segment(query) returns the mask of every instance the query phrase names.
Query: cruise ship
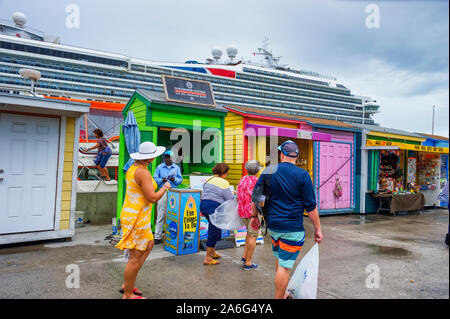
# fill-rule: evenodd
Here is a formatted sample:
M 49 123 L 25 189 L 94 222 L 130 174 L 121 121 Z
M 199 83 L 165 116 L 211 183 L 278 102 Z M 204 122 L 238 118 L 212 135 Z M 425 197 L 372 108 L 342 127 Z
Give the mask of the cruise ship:
M 380 110 L 376 100 L 369 97 L 355 95 L 335 78 L 308 71 L 292 69 L 279 64 L 279 57 L 273 56 L 266 41 L 253 55 L 260 55 L 266 60 L 265 64 L 236 59 L 237 49 L 231 46 L 226 49 L 228 58 L 222 58 L 222 49 L 212 48 L 212 57 L 203 62 L 191 61 L 180 63 L 152 61 L 130 57 L 126 55 L 111 53 L 61 44 L 58 38 L 45 36 L 43 32 L 25 26 L 26 18 L 23 13 L 17 12 L 13 14 L 13 21 L 0 20 L 0 91 L 14 93 L 29 88 L 32 82 L 19 74 L 20 68 L 30 68 L 41 72 L 41 78 L 35 85 L 35 92 L 44 96 L 123 104 L 126 103 L 136 89 L 143 89 L 163 92 L 162 74 L 211 82 L 216 102 L 220 103 L 285 112 L 289 114 L 364 124 L 375 124 L 372 115 Z

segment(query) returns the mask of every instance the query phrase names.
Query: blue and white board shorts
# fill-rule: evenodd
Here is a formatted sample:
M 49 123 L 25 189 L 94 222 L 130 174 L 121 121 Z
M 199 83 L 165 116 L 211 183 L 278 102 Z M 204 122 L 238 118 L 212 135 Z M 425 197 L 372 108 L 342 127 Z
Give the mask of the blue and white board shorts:
M 270 234 L 272 241 L 272 250 L 273 254 L 278 260 L 279 266 L 286 268 L 293 268 L 295 262 L 303 246 L 305 238 L 305 231 L 297 232 L 280 232 L 269 229 Z

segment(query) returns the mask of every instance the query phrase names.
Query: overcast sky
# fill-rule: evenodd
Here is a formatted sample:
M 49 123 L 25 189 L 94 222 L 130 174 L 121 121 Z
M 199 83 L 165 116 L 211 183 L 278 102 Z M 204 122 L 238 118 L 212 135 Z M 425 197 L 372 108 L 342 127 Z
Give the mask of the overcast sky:
M 224 52 L 231 43 L 239 49 L 237 57 L 260 62 L 260 57 L 253 57 L 252 53 L 260 46 L 265 35 L 269 36 L 269 44 L 274 54 L 282 56 L 280 63 L 288 65 L 292 68 L 308 70 L 334 76 L 356 95 L 371 96 L 381 104 L 380 113 L 373 118 L 382 126 L 431 134 L 432 120 L 432 106 L 436 105 L 434 134 L 449 136 L 449 0 L 408 1 L 310 0 L 229 0 L 220 2 L 208 0 L 129 0 L 125 1 L 113 0 L 54 1 L 50 0 L 0 0 L 0 18 L 10 20 L 13 12 L 22 10 L 27 16 L 27 26 L 37 29 L 48 35 L 60 36 L 62 44 L 66 44 L 118 53 L 133 57 L 158 61 L 176 61 L 197 60 L 202 62 L 211 56 L 211 49 L 215 46 L 221 47 Z M 80 28 L 70 28 L 66 27 L 66 6 L 76 4 L 80 10 Z M 375 10 L 366 11 L 369 4 L 377 4 L 379 11 L 379 28 L 367 28 L 366 20 L 376 24 Z

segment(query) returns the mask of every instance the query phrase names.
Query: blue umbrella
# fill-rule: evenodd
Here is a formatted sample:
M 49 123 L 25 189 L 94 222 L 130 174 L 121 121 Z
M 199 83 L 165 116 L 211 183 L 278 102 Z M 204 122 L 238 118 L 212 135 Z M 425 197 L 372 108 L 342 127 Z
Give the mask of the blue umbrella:
M 123 130 L 125 142 L 127 149 L 128 153 L 131 154 L 139 151 L 140 140 L 141 138 L 139 129 L 137 124 L 136 119 L 132 111 L 129 111 L 125 121 L 122 128 Z M 134 162 L 134 160 L 130 158 L 128 162 L 122 167 L 125 173 Z

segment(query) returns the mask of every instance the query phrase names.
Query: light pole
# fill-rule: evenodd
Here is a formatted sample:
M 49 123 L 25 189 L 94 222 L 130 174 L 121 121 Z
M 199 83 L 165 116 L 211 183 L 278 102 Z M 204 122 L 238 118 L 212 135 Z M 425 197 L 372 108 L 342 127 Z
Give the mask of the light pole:
M 434 119 L 435 109 L 435 105 L 433 105 L 432 121 L 432 135 L 434 135 Z

